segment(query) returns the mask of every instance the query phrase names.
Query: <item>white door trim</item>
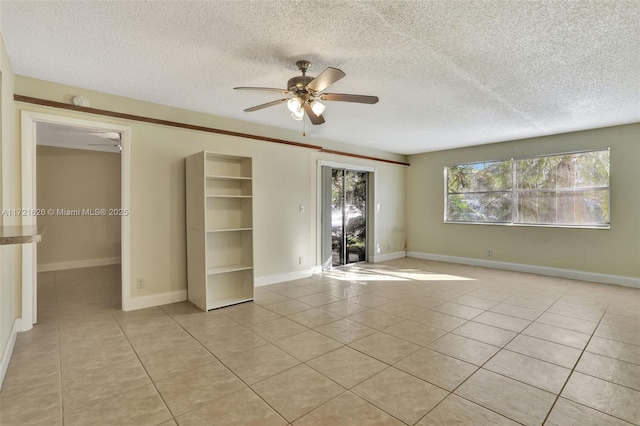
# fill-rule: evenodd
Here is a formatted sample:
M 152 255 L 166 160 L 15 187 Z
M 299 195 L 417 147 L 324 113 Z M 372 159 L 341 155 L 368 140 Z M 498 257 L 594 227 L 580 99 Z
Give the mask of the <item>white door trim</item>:
M 122 133 L 121 172 L 121 208 L 130 211 L 130 184 L 131 172 L 130 168 L 131 144 L 131 128 L 127 126 L 42 113 L 25 110 L 21 110 L 21 147 L 22 209 L 36 209 L 36 122 L 42 122 L 92 128 L 103 131 L 113 131 Z M 36 248 L 35 244 L 24 244 L 22 248 L 22 331 L 30 330 L 36 321 L 37 285 L 37 267 Z M 122 309 L 127 311 L 130 304 L 130 215 L 121 216 L 122 302 Z M 23 216 L 23 225 L 36 225 L 36 216 Z

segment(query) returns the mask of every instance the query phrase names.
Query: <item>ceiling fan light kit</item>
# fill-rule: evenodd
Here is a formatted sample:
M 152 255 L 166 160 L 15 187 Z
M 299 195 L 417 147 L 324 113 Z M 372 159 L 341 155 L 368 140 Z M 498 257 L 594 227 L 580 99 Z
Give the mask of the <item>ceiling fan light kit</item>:
M 375 104 L 379 100 L 377 96 L 343 94 L 335 93 L 322 93 L 327 87 L 346 76 L 344 72 L 336 68 L 328 67 L 316 77 L 307 76 L 306 73 L 310 66 L 310 62 L 305 60 L 296 61 L 297 68 L 302 72 L 302 76 L 297 76 L 288 80 L 286 89 L 259 87 L 235 87 L 236 90 L 250 90 L 278 92 L 283 94 L 293 95 L 293 97 L 277 100 L 245 109 L 244 112 L 251 112 L 286 102 L 287 107 L 293 119 L 299 121 L 303 119 L 305 112 L 314 126 L 325 123 L 323 115 L 327 106 L 319 101 L 337 101 L 370 104 Z

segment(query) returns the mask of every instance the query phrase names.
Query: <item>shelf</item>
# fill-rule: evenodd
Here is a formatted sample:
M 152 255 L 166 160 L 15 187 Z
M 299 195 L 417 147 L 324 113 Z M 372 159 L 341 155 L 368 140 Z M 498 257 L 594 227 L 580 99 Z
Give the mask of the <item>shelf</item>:
M 210 229 L 205 232 L 207 232 L 211 233 L 224 232 L 231 232 L 246 231 L 250 231 L 253 229 L 251 228 L 229 228 L 227 229 Z
M 209 310 L 214 309 L 220 308 L 236 304 L 252 301 L 254 298 L 230 298 L 226 299 L 217 299 L 209 301 L 207 306 Z
M 200 152 L 185 159 L 187 222 L 187 255 L 188 299 L 202 310 L 206 311 L 253 300 L 254 290 L 253 243 L 253 197 L 252 158 L 208 152 Z
M 207 269 L 207 275 L 211 275 L 227 273 L 232 272 L 252 269 L 254 267 L 250 265 L 237 264 L 233 265 L 228 265 L 216 267 L 212 267 Z
M 250 177 L 235 176 L 217 175 L 206 175 L 207 180 L 208 179 L 229 180 L 240 180 L 249 181 L 253 179 Z

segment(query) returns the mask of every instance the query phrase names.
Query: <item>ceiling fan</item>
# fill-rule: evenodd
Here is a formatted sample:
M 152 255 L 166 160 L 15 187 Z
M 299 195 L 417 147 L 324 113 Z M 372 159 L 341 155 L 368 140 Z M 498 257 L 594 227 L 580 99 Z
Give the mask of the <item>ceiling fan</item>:
M 122 151 L 121 138 L 121 134 L 117 132 L 96 132 L 91 134 L 98 137 L 104 138 L 117 143 L 90 143 L 87 145 L 94 146 L 111 146 L 117 148 L 121 153 Z
M 331 85 L 347 75 L 337 68 L 329 67 L 320 73 L 317 77 L 307 76 L 306 73 L 310 66 L 310 62 L 305 60 L 296 61 L 297 68 L 302 72 L 302 76 L 297 76 L 288 80 L 287 89 L 260 87 L 235 87 L 236 90 L 251 90 L 276 92 L 294 96 L 277 100 L 245 109 L 244 112 L 252 112 L 286 102 L 288 108 L 291 112 L 292 118 L 299 121 L 303 119 L 305 112 L 313 125 L 323 124 L 325 120 L 323 116 L 326 106 L 319 101 L 337 101 L 370 104 L 376 104 L 379 100 L 377 96 L 330 93 L 321 93 Z

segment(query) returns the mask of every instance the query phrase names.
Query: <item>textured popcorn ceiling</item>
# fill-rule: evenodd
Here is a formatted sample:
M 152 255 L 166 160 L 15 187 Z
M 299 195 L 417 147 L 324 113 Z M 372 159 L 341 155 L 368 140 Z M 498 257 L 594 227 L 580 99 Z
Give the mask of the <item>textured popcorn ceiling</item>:
M 305 58 L 313 63 L 309 75 L 316 75 L 328 66 L 340 68 L 348 75 L 329 88 L 329 92 L 377 95 L 381 101 L 375 105 L 327 102 L 324 126 L 307 127 L 310 144 L 318 137 L 408 154 L 615 125 L 640 121 L 640 9 L 638 1 L 366 1 L 279 1 L 141 2 L 0 2 L 3 35 L 15 73 L 23 75 L 178 107 L 300 131 L 301 124 L 291 119 L 284 104 L 249 114 L 242 109 L 281 98 L 277 93 L 234 91 L 233 86 L 285 87 L 288 79 L 299 74 L 294 61 Z

